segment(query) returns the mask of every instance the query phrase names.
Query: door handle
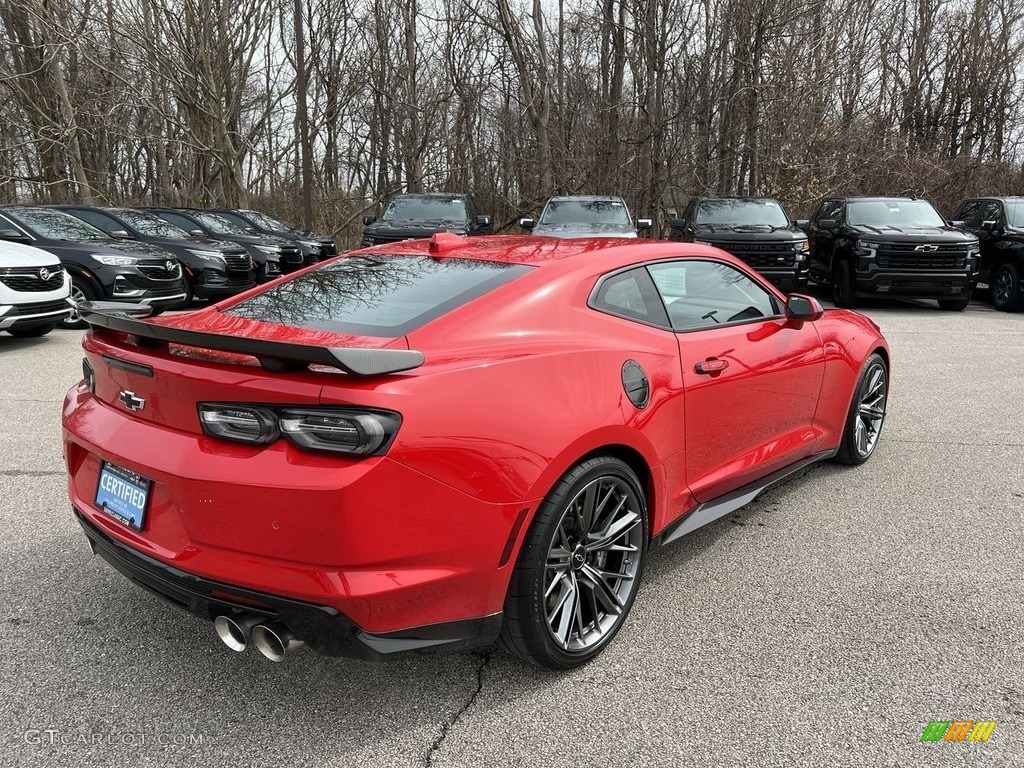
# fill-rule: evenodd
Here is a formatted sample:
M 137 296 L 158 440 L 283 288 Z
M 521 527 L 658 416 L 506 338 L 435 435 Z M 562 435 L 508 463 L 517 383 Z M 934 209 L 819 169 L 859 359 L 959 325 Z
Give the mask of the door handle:
M 695 372 L 701 374 L 711 374 L 718 373 L 727 368 L 729 364 L 727 360 L 713 358 L 709 358 L 708 360 L 696 363 L 695 368 Z

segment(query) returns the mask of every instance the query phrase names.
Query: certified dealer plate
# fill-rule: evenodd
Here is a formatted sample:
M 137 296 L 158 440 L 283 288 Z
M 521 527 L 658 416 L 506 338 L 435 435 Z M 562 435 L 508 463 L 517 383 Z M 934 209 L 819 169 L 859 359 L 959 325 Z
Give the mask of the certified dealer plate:
M 151 481 L 132 471 L 104 462 L 100 471 L 96 499 L 96 506 L 121 522 L 137 530 L 142 529 Z

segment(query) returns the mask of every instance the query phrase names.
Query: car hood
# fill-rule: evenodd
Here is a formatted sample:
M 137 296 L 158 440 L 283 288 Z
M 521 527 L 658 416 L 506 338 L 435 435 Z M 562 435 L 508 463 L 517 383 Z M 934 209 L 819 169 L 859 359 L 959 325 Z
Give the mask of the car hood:
M 47 251 L 32 246 L 11 242 L 0 241 L 0 268 L 33 267 L 46 267 L 60 269 L 60 263 L 55 255 Z
M 712 243 L 721 242 L 740 242 L 781 243 L 800 242 L 807 239 L 807 235 L 800 230 L 787 228 L 775 229 L 769 226 L 745 227 L 734 227 L 699 225 L 694 232 L 694 238 L 702 242 Z
M 464 235 L 468 230 L 468 222 L 445 222 L 441 221 L 419 222 L 383 222 L 379 221 L 364 227 L 364 235 L 369 236 L 378 235 L 387 237 L 391 239 L 402 239 L 425 238 L 439 232 L 451 232 Z
M 218 251 L 228 253 L 237 253 L 241 247 L 235 243 L 206 237 L 192 237 L 188 238 L 149 238 L 148 242 L 162 246 L 193 248 L 204 250 Z
M 291 229 L 286 233 L 280 233 L 286 237 L 293 237 L 302 239 L 315 240 L 325 242 L 333 242 L 331 238 L 325 235 L 296 229 Z
M 950 243 L 972 242 L 978 240 L 975 236 L 949 226 L 931 227 L 920 227 L 904 225 L 882 225 L 876 226 L 859 224 L 850 226 L 852 231 L 864 237 L 869 237 L 873 235 L 885 237 L 887 240 Z
M 586 224 L 537 225 L 532 229 L 532 234 L 540 236 L 564 238 L 608 237 L 637 238 L 637 231 L 632 225 L 605 224 Z

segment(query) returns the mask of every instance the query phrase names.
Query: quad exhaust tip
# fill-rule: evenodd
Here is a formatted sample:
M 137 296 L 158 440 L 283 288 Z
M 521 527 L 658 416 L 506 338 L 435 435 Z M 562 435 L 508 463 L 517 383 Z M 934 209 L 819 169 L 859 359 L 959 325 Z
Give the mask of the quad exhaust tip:
M 215 618 L 214 627 L 220 639 L 233 651 L 240 652 L 246 650 L 252 639 L 253 628 L 263 622 L 263 617 L 253 614 L 237 614 L 232 616 L 222 615 Z
M 302 647 L 304 643 L 300 640 L 283 624 L 279 622 L 273 622 L 266 624 L 259 624 L 252 631 L 252 639 L 256 649 L 272 662 L 281 662 L 287 653 Z

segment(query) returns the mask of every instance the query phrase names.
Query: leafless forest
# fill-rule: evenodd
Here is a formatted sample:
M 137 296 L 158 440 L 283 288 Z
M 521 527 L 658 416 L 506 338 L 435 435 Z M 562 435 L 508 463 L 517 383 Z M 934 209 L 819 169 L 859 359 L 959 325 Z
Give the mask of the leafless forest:
M 296 223 L 303 219 L 304 192 L 312 199 L 313 225 L 351 243 L 362 212 L 398 189 L 473 191 L 501 227 L 536 211 L 549 193 L 622 193 L 637 213 L 660 221 L 695 193 L 771 193 L 802 214 L 825 193 L 917 193 L 933 199 L 947 214 L 964 193 L 1023 191 L 1024 105 L 1021 101 L 1024 4 L 1017 0 L 383 0 L 5 0 L 0 5 L 0 201 L 41 202 L 88 200 L 104 202 L 253 205 Z

